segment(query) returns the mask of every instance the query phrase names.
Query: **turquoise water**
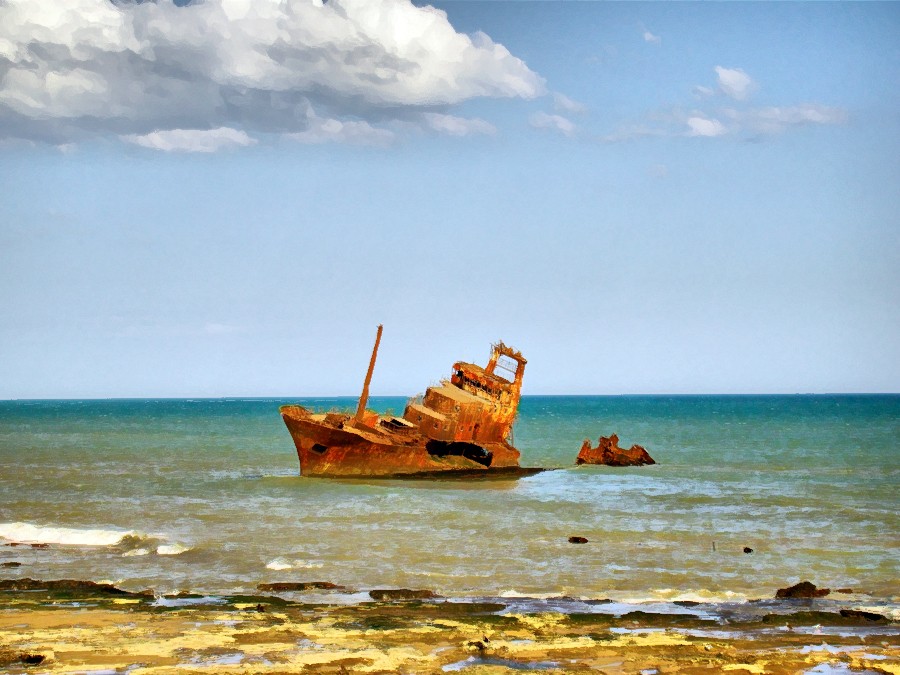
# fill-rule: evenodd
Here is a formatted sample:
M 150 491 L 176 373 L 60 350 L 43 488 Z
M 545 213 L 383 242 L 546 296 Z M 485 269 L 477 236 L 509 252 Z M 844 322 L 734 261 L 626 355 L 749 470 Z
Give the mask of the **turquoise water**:
M 251 591 L 259 582 L 327 580 L 361 590 L 389 587 L 428 588 L 449 596 L 565 595 L 635 601 L 683 599 L 718 600 L 772 597 L 776 588 L 805 579 L 833 588 L 852 588 L 859 603 L 896 600 L 900 545 L 897 488 L 900 464 L 900 396 L 838 396 L 524 397 L 514 433 L 524 465 L 561 468 L 523 479 L 504 481 L 341 481 L 300 477 L 295 450 L 278 414 L 278 405 L 297 400 L 149 400 L 0 402 L 0 537 L 7 542 L 45 542 L 50 548 L 0 546 L 0 562 L 20 561 L 19 568 L 0 568 L 0 577 L 71 578 L 113 581 L 131 589 L 188 590 L 212 593 Z M 582 440 L 616 432 L 624 446 L 640 442 L 659 463 L 637 468 L 573 467 Z M 355 399 L 299 399 L 301 404 L 324 408 L 353 407 Z M 403 411 L 405 398 L 374 398 L 371 407 Z M 588 545 L 568 544 L 571 534 L 589 538 Z

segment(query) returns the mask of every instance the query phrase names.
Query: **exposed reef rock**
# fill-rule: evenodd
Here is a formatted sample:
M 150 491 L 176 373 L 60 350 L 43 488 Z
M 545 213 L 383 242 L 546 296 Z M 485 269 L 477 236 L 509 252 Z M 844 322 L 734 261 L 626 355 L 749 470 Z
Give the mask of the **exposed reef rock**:
M 855 619 L 862 619 L 873 622 L 886 622 L 888 621 L 887 617 L 881 614 L 862 610 L 850 609 L 841 609 L 840 612 L 841 617 Z
M 98 583 L 90 581 L 65 579 L 45 581 L 27 578 L 8 580 L 0 580 L 0 591 L 11 591 L 15 592 L 28 591 L 45 591 L 50 594 L 63 595 L 91 595 L 89 594 L 137 597 L 153 597 L 152 591 L 132 592 L 120 589 L 110 584 Z
M 417 600 L 434 599 L 441 597 L 429 590 L 393 589 L 376 589 L 369 592 L 370 597 L 377 601 Z
M 592 448 L 589 439 L 584 441 L 576 460 L 577 465 L 587 464 L 613 466 L 632 466 L 651 465 L 657 463 L 641 445 L 634 445 L 628 449 L 618 447 L 618 437 L 615 433 L 609 437 L 600 437 L 596 448 Z
M 315 581 L 311 582 L 286 582 L 262 583 L 257 585 L 257 589 L 261 591 L 280 592 L 299 592 L 313 590 L 346 590 L 346 587 L 330 582 Z
M 42 663 L 46 657 L 40 654 L 35 654 L 6 649 L 0 649 L 0 667 L 22 664 L 25 665 L 38 665 Z
M 786 588 L 778 589 L 776 593 L 776 598 L 814 598 L 827 596 L 830 592 L 828 588 L 821 589 L 817 588 L 814 584 L 808 581 L 803 581 L 795 585 Z

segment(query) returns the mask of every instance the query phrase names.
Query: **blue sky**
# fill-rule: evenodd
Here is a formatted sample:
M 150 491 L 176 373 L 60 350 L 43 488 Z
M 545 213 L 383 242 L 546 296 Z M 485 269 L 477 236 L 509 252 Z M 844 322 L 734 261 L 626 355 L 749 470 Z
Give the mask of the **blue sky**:
M 446 375 L 455 359 L 485 361 L 491 342 L 501 338 L 526 354 L 525 393 L 637 393 L 872 392 L 900 390 L 900 7 L 876 3 L 612 3 L 450 2 L 436 5 L 446 16 L 396 0 L 277 3 L 210 0 L 180 8 L 165 2 L 114 6 L 102 0 L 79 0 L 57 13 L 32 0 L 14 0 L 0 12 L 0 212 L 0 397 L 285 396 L 357 394 L 378 322 L 386 326 L 372 394 L 413 394 Z

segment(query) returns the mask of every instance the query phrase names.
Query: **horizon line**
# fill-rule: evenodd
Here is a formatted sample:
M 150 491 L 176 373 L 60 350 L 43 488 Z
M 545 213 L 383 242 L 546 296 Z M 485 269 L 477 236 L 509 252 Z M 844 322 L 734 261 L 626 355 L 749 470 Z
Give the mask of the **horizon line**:
M 262 396 L 240 395 L 208 396 L 127 396 L 62 398 L 58 397 L 23 398 L 0 398 L 0 403 L 15 402 L 63 402 L 86 401 L 210 401 L 316 399 L 343 399 L 358 400 L 360 395 L 342 394 L 329 395 L 268 395 Z M 882 392 L 875 391 L 861 392 L 795 392 L 791 393 L 779 392 L 709 393 L 615 393 L 535 394 L 523 394 L 521 398 L 581 398 L 658 397 L 752 397 L 756 396 L 775 397 L 819 396 L 900 396 L 900 391 Z M 379 394 L 370 396 L 369 399 L 386 398 L 416 398 L 405 394 Z

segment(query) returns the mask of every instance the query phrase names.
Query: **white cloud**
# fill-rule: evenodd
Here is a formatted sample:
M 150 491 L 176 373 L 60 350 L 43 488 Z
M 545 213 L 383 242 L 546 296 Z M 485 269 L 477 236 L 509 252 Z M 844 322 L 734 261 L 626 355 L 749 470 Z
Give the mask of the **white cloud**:
M 735 100 L 744 101 L 755 90 L 756 86 L 755 82 L 742 69 L 730 69 L 720 66 L 716 66 L 715 71 L 717 75 L 719 88 L 727 95 Z
M 443 134 L 454 136 L 466 136 L 474 134 L 492 134 L 496 132 L 496 128 L 484 120 L 476 118 L 465 118 L 446 114 L 432 113 L 423 113 L 423 118 L 428 128 Z
M 779 134 L 793 128 L 816 125 L 833 125 L 845 123 L 849 117 L 844 109 L 814 104 L 805 104 L 796 106 L 729 108 L 710 110 L 697 110 L 687 113 L 678 110 L 663 114 L 655 114 L 652 122 L 624 127 L 618 132 L 597 138 L 603 142 L 618 142 L 655 136 L 660 137 L 684 136 L 710 138 L 727 136 L 745 138 Z
M 258 142 L 243 131 L 225 127 L 215 129 L 206 130 L 190 129 L 179 129 L 161 130 L 142 135 L 125 135 L 121 137 L 124 141 L 148 148 L 169 152 L 198 152 L 209 153 L 225 148 L 247 146 Z
M 692 93 L 698 98 L 706 98 L 712 96 L 714 93 L 713 89 L 705 86 L 697 85 L 692 88 Z
M 654 44 L 661 44 L 661 37 L 654 34 L 647 30 L 644 30 L 643 34 L 643 38 L 646 42 Z
M 726 127 L 718 120 L 714 118 L 713 119 L 697 116 L 687 118 L 686 123 L 689 128 L 687 135 L 690 136 L 713 137 L 724 135 L 727 131 Z
M 97 133 L 143 136 L 157 130 L 239 128 L 249 132 L 303 132 L 308 121 L 305 111 L 309 102 L 335 119 L 375 123 L 480 97 L 537 97 L 545 92 L 544 80 L 506 49 L 481 32 L 471 36 L 456 32 L 443 10 L 414 6 L 410 0 L 295 0 L 206 0 L 178 6 L 171 2 L 111 2 L 107 0 L 5 0 L 0 3 L 0 136 L 50 140 L 59 144 Z
M 288 133 L 287 137 L 302 143 L 315 144 L 333 142 L 357 145 L 386 146 L 393 142 L 395 135 L 391 130 L 375 127 L 364 121 L 343 121 L 332 118 L 321 118 L 310 113 L 307 128 L 303 132 Z
M 530 117 L 529 121 L 532 127 L 540 129 L 546 129 L 556 131 L 570 137 L 575 133 L 576 128 L 573 122 L 563 116 L 541 112 L 537 112 Z
M 583 104 L 568 97 L 560 93 L 557 92 L 553 94 L 554 108 L 559 111 L 576 114 L 582 114 L 587 112 L 587 107 Z
M 749 132 L 761 134 L 775 134 L 784 132 L 787 128 L 811 125 L 819 125 L 840 124 L 847 121 L 848 115 L 844 109 L 812 104 L 806 104 L 797 106 L 752 108 L 744 110 L 729 109 L 724 112 L 734 123 Z

